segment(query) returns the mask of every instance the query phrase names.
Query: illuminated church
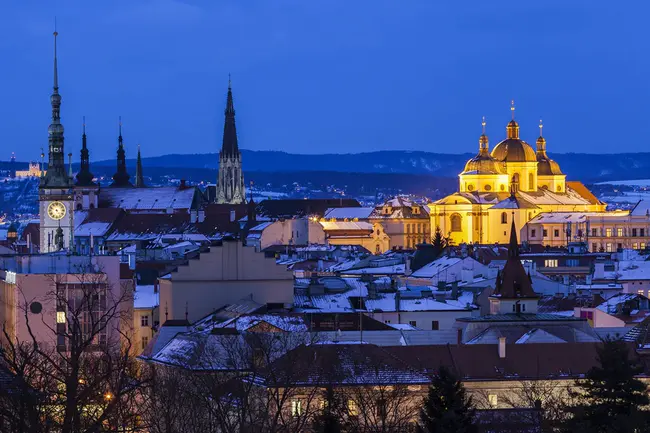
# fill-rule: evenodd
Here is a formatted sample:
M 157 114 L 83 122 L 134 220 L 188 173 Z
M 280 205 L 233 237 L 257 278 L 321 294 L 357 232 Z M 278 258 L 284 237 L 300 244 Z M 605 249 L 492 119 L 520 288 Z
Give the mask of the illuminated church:
M 506 138 L 498 143 L 490 152 L 485 120 L 482 121 L 483 132 L 479 139 L 479 153 L 467 162 L 464 169 L 459 175 L 459 191 L 429 205 L 432 230 L 437 227 L 456 244 L 465 242 L 487 244 L 508 242 L 509 228 L 513 220 L 518 231 L 538 214 L 548 212 L 605 212 L 606 204 L 600 201 L 580 182 L 567 181 L 557 162 L 550 159 L 546 152 L 546 141 L 543 136 L 541 120 L 539 125 L 540 135 L 536 142 L 536 149 L 520 138 L 519 126 L 515 119 L 514 101 L 511 107 L 512 117 L 506 128 Z

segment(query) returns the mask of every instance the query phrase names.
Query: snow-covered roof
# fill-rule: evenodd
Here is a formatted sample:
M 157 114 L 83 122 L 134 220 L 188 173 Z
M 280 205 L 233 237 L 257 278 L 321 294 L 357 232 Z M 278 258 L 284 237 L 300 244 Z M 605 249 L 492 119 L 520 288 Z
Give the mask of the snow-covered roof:
M 320 223 L 322 226 L 324 231 L 367 231 L 369 232 L 373 230 L 372 224 L 365 222 L 361 221 L 357 222 L 335 221 L 321 221 Z
M 342 272 L 348 275 L 361 275 L 365 274 L 372 275 L 403 275 L 405 272 L 405 264 L 395 264 L 395 265 L 376 267 L 368 267 L 356 269 L 349 269 Z
M 239 316 L 214 326 L 216 328 L 233 328 L 239 331 L 246 331 L 253 327 L 263 324 L 267 324 L 286 332 L 303 332 L 309 330 L 302 316 L 273 314 L 252 314 Z
M 357 219 L 361 220 L 363 219 L 367 219 L 373 211 L 375 209 L 372 207 L 342 207 L 338 208 L 331 208 L 327 209 L 324 215 L 324 219 L 335 219 L 339 220 L 350 219 L 348 220 Z
M 633 216 L 649 216 L 650 214 L 650 200 L 640 200 L 635 206 L 630 213 Z
M 101 192 L 101 198 L 108 200 L 112 207 L 117 207 L 128 210 L 150 210 L 163 211 L 169 209 L 190 209 L 193 202 L 196 190 L 194 187 L 187 188 L 167 187 L 150 187 L 148 188 L 103 188 Z
M 474 296 L 473 292 L 461 292 L 458 300 L 450 299 L 444 301 L 438 301 L 432 298 L 424 298 L 406 299 L 402 297 L 399 301 L 399 311 L 413 312 L 416 311 L 451 311 L 468 310 L 476 307 L 472 304 Z M 386 312 L 397 311 L 396 300 L 396 293 L 383 293 L 378 295 L 378 299 L 366 299 L 365 303 L 367 311 L 377 311 Z
M 134 309 L 150 309 L 155 307 L 159 305 L 159 293 L 154 291 L 154 285 L 137 285 L 134 294 Z
M 618 218 L 627 216 L 627 212 L 550 212 L 546 212 L 538 215 L 528 222 L 528 224 L 555 224 L 578 223 L 584 223 L 589 220 L 592 221 L 599 218 L 607 219 Z
M 633 300 L 641 296 L 640 295 L 629 293 L 620 293 L 608 299 L 596 307 L 600 311 L 610 314 L 615 314 L 619 313 L 619 306 L 624 304 L 629 301 Z

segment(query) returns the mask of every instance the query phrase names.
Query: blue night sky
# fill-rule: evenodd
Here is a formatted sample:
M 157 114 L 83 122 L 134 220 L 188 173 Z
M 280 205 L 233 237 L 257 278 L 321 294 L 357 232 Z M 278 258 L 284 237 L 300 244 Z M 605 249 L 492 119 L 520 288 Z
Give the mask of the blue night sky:
M 92 160 L 114 158 L 119 114 L 123 117 L 127 157 L 134 157 L 137 142 L 142 144 L 143 156 L 219 151 L 228 74 L 232 74 L 240 147 L 255 150 L 278 150 L 300 153 L 343 153 L 379 150 L 421 150 L 446 153 L 471 152 L 477 150 L 481 116 L 486 115 L 491 146 L 504 137 L 511 99 L 515 100 L 523 138 L 534 143 L 539 118 L 543 117 L 549 152 L 616 152 L 648 150 L 650 99 L 647 23 L 650 1 L 616 3 L 592 0 L 509 1 L 357 0 L 93 0 L 24 0 L 3 2 L 0 79 L 4 102 L 0 106 L 3 134 L 2 161 L 14 150 L 19 160 L 35 159 L 47 142 L 52 76 L 52 33 L 55 14 L 58 20 L 60 89 L 67 150 L 79 155 L 82 115 L 86 116 Z

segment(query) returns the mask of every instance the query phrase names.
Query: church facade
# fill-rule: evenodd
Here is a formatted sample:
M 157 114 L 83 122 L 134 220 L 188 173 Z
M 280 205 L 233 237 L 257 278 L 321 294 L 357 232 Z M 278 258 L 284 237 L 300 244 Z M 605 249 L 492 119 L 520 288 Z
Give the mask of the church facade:
M 540 135 L 536 142 L 536 149 L 520 138 L 519 126 L 515 118 L 514 102 L 511 108 L 513 118 L 506 126 L 506 138 L 498 143 L 491 151 L 483 120 L 483 132 L 479 139 L 479 150 L 476 156 L 467 161 L 463 171 L 459 174 L 459 191 L 430 204 L 429 209 L 432 234 L 438 227 L 454 244 L 467 243 L 489 244 L 494 243 L 507 243 L 509 239 L 509 228 L 513 222 L 518 231 L 539 214 L 550 212 L 605 212 L 606 204 L 598 200 L 582 183 L 567 181 L 558 164 L 546 154 L 546 141 L 542 133 L 542 125 L 540 121 Z

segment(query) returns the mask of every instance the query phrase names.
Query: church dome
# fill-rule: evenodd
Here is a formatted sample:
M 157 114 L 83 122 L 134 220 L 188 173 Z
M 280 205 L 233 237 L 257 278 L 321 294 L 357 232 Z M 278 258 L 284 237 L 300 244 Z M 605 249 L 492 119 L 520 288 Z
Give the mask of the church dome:
M 468 160 L 465 166 L 463 173 L 468 173 L 472 172 L 476 174 L 500 174 L 505 172 L 502 167 L 501 163 L 497 161 L 488 154 L 479 154 L 469 160 Z
M 561 171 L 558 163 L 548 157 L 546 153 L 546 141 L 542 134 L 542 130 L 543 126 L 540 119 L 540 135 L 537 140 L 536 145 L 537 147 L 536 158 L 538 162 L 538 175 L 546 176 L 553 175 L 560 175 L 564 174 Z
M 533 162 L 537 161 L 535 150 L 526 142 L 517 138 L 509 138 L 498 143 L 492 151 L 491 156 L 498 161 L 509 162 Z
M 519 138 L 519 125 L 514 119 L 514 106 L 513 109 L 513 118 L 508 124 L 506 128 L 507 132 L 507 138 L 496 145 L 492 151 L 491 156 L 498 161 L 509 162 L 536 162 L 537 160 L 535 150 L 527 143 Z

